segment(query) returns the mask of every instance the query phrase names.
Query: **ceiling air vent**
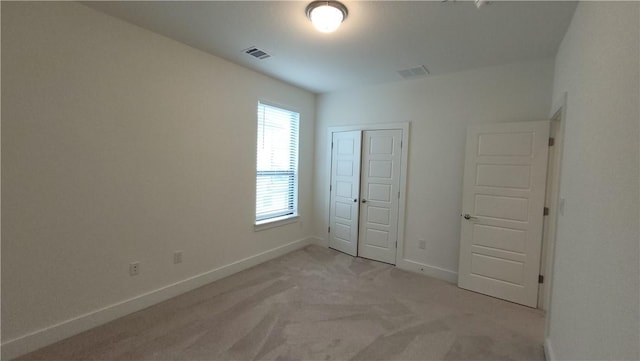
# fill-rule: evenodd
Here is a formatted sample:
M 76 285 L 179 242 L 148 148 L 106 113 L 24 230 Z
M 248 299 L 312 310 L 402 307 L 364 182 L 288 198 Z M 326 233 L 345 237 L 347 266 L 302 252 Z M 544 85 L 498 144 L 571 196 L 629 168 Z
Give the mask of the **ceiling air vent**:
M 271 57 L 271 56 L 264 51 L 259 49 L 254 46 L 244 50 L 243 49 L 244 53 L 245 53 L 254 57 L 261 60 Z
M 413 68 L 407 69 L 397 71 L 400 76 L 404 79 L 412 79 L 422 77 L 429 75 L 429 72 L 425 66 L 421 66 Z

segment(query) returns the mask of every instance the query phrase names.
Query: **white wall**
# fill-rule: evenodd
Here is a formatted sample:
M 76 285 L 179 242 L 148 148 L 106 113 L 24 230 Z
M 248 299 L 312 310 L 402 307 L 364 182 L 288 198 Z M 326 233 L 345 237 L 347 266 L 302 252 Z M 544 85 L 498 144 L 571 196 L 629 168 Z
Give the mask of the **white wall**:
M 327 128 L 331 126 L 378 123 L 411 122 L 409 154 L 405 241 L 403 259 L 398 264 L 407 268 L 424 269 L 427 274 L 456 281 L 458 262 L 462 182 L 466 127 L 472 124 L 515 121 L 527 121 L 547 119 L 550 106 L 553 74 L 553 60 L 544 61 L 487 68 L 348 91 L 327 94 L 318 96 L 316 130 L 316 163 L 314 204 L 315 234 L 326 240 L 328 220 L 328 174 L 330 165 L 327 153 Z M 421 238 L 426 240 L 426 250 L 418 249 L 418 242 Z
M 238 66 L 75 3 L 2 3 L 2 339 L 5 344 L 28 334 L 212 270 L 310 236 L 311 232 L 312 173 L 315 95 Z M 254 233 L 256 102 L 262 98 L 294 108 L 301 112 L 300 211 L 303 222 Z M 127 274 L 130 261 L 141 262 L 141 274 L 133 278 Z M 184 262 L 176 266 L 171 262 L 174 249 L 184 251 Z
M 557 55 L 553 94 L 554 100 L 562 99 L 564 91 L 568 92 L 567 114 L 560 194 L 566 200 L 564 215 L 559 215 L 553 278 L 549 331 L 547 346 L 551 357 L 560 360 L 640 360 L 639 219 L 640 184 L 639 171 L 639 104 L 640 100 L 639 83 L 640 3 L 587 2 L 580 3 Z

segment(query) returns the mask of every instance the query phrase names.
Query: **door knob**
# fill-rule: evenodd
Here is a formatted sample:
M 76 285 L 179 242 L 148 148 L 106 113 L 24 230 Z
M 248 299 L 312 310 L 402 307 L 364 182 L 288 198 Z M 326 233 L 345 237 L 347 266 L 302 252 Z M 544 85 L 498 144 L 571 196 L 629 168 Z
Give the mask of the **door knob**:
M 362 199 L 362 203 L 366 203 L 367 202 L 366 199 Z
M 476 217 L 471 216 L 467 213 L 468 214 L 464 214 L 462 215 L 464 219 L 468 220 L 475 219 L 479 219 Z
M 358 199 L 356 198 L 354 198 L 353 202 L 356 203 L 358 202 Z

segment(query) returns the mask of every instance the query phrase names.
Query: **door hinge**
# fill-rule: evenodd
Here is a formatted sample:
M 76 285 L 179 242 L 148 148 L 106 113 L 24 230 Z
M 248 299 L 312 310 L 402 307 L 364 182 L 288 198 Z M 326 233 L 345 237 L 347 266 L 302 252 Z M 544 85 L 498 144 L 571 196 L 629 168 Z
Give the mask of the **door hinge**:
M 544 207 L 543 210 L 543 214 L 544 216 L 548 216 L 549 214 L 549 209 L 548 207 Z
M 333 149 L 334 145 L 333 141 L 332 143 L 331 141 L 331 149 Z
M 400 191 L 398 191 L 398 199 L 400 199 Z
M 549 140 L 549 145 L 550 147 L 555 145 L 555 139 L 552 137 L 550 137 Z
M 541 284 L 545 283 L 544 282 L 544 277 L 543 275 L 539 275 L 538 279 L 538 283 Z
M 328 228 L 328 233 L 330 233 L 330 225 Z
M 332 185 L 330 185 L 330 193 L 332 190 Z
M 397 248 L 398 244 L 397 240 L 395 243 L 395 248 Z
M 403 147 L 403 142 L 401 139 L 401 145 L 400 143 L 401 146 L 401 150 Z

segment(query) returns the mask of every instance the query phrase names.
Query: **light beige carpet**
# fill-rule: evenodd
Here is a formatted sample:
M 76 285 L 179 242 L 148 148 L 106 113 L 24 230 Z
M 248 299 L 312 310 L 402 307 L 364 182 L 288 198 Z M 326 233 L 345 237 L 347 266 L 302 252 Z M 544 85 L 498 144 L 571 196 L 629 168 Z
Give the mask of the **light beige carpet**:
M 62 341 L 22 357 L 19 360 L 540 360 L 544 359 L 542 344 L 544 319 L 543 312 L 459 289 L 451 284 L 421 275 L 405 272 L 385 264 L 348 256 L 335 251 L 315 246 L 305 248 Z

